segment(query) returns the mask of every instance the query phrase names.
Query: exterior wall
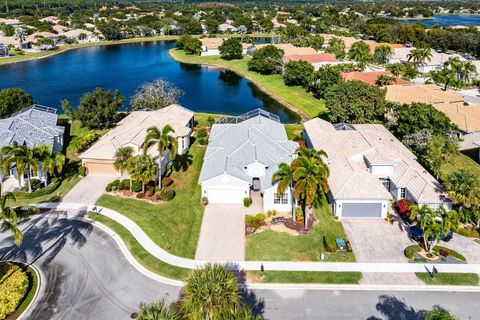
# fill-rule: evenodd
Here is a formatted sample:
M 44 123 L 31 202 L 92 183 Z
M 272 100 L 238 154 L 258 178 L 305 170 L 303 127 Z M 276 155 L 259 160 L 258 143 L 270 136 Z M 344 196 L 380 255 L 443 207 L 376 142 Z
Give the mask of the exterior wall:
M 247 174 L 251 177 L 261 177 L 265 175 L 265 165 L 258 162 L 256 162 L 247 166 Z
M 292 193 L 291 188 L 289 188 L 284 192 L 288 194 L 288 203 L 286 204 L 275 204 L 274 201 L 274 194 L 277 193 L 277 185 L 279 184 L 275 184 L 275 185 L 263 191 L 263 210 L 266 211 L 271 210 L 275 210 L 281 212 L 293 212 L 293 209 L 295 205 L 295 201 L 294 201 Z
M 190 146 L 190 142 L 191 134 L 189 134 L 186 136 L 177 138 L 178 142 L 178 148 L 177 153 L 180 155 L 186 154 Z
M 386 178 L 393 175 L 393 166 L 387 166 L 373 165 L 375 166 L 370 166 L 369 171 L 370 169 L 370 173 L 378 177 L 385 178 Z
M 60 152 L 63 150 L 64 141 L 63 140 L 63 135 L 60 135 L 53 138 L 52 147 L 52 151 L 53 153 Z
M 333 204 L 333 209 L 335 216 L 339 218 L 340 220 L 342 217 L 342 212 L 343 204 L 346 203 L 382 203 L 382 207 L 381 216 L 382 219 L 386 218 L 389 206 L 389 201 L 387 200 L 335 200 Z

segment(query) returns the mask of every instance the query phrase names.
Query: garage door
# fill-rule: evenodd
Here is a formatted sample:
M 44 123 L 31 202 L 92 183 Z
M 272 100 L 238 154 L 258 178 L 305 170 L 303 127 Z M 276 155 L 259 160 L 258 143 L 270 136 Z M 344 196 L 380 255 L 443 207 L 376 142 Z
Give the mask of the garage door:
M 346 218 L 350 217 L 359 218 L 381 218 L 382 207 L 382 203 L 343 203 L 342 217 Z
M 207 194 L 208 199 L 209 203 L 232 204 L 242 204 L 245 197 L 246 197 L 244 189 L 208 189 Z
M 114 168 L 112 164 L 106 163 L 102 163 L 94 162 L 88 161 L 90 162 L 85 162 L 85 166 L 87 167 L 87 171 L 88 175 L 93 175 L 112 176 L 117 176 L 117 172 Z

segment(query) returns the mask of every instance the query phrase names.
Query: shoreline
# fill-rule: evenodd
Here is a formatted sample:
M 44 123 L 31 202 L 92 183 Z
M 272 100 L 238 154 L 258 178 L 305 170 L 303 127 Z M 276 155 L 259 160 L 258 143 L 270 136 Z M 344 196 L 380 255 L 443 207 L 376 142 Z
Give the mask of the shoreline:
M 248 75 L 242 71 L 234 68 L 228 67 L 224 65 L 206 62 L 204 63 L 199 63 L 182 59 L 182 58 L 175 54 L 175 49 L 173 48 L 168 51 L 169 56 L 177 62 L 195 65 L 200 65 L 216 67 L 225 69 L 231 71 L 253 83 L 256 86 L 263 92 L 267 94 L 274 99 L 293 112 L 297 114 L 300 118 L 300 124 L 312 118 L 302 110 L 297 107 L 286 101 L 281 97 L 277 94 L 266 88 Z

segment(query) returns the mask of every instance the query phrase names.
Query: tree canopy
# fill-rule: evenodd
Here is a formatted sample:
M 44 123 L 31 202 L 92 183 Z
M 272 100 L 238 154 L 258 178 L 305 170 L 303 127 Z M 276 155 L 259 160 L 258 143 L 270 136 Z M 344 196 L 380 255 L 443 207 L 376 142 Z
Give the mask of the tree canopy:
M 220 55 L 223 59 L 227 60 L 238 59 L 242 59 L 243 57 L 243 50 L 241 42 L 239 38 L 230 38 L 223 41 L 222 45 L 219 46 Z
M 283 64 L 282 59 L 284 54 L 283 50 L 279 49 L 272 45 L 268 45 L 266 46 L 254 51 L 252 59 L 248 63 L 248 69 L 262 74 L 267 74 L 280 73 L 282 64 Z
M 326 92 L 328 88 L 334 85 L 339 84 L 343 82 L 340 71 L 338 68 L 331 66 L 327 65 L 321 67 L 316 71 L 314 73 L 310 82 L 308 89 L 317 98 L 324 98 Z
M 19 88 L 8 88 L 0 91 L 0 118 L 6 118 L 12 116 L 12 114 L 28 107 L 33 104 L 33 97 L 23 90 Z
M 307 87 L 312 77 L 314 71 L 314 67 L 309 63 L 305 61 L 289 61 L 285 66 L 285 70 L 283 76 L 284 83 L 288 86 L 298 86 Z
M 118 90 L 114 91 L 106 91 L 101 88 L 96 88 L 94 91 L 85 93 L 82 97 L 79 105 L 75 113 L 75 119 L 80 120 L 83 125 L 91 129 L 100 129 L 112 127 L 116 124 L 118 117 L 118 113 L 121 109 L 125 100 Z

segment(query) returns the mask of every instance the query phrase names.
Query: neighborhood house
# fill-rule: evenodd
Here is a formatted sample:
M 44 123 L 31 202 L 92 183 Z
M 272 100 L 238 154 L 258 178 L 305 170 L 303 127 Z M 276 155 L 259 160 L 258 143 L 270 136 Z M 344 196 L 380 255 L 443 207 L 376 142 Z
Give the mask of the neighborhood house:
M 119 148 L 129 146 L 133 148 L 135 155 L 143 152 L 143 144 L 149 127 L 156 127 L 161 129 L 167 125 L 171 126 L 175 132 L 174 133 L 178 140 L 178 148 L 177 153 L 182 154 L 186 153 L 190 145 L 190 138 L 194 122 L 194 113 L 184 107 L 174 104 L 159 110 L 151 110 L 133 111 L 120 122 L 91 147 L 79 156 L 89 175 L 120 176 L 113 166 L 115 154 Z M 167 151 L 160 159 L 156 145 L 152 147 L 148 150 L 148 154 L 153 157 L 155 161 L 161 168 L 161 174 L 165 171 L 167 165 L 170 159 Z
M 282 194 L 277 194 L 277 184 L 271 178 L 278 169 L 280 163 L 284 162 L 288 164 L 295 158 L 295 152 L 298 147 L 298 143 L 288 140 L 286 132 L 278 117 L 263 110 L 257 109 L 241 116 L 221 119 L 219 123 L 212 126 L 209 142 L 199 180 L 202 188 L 202 197 L 206 197 L 210 203 L 242 204 L 244 199 L 250 197 L 255 193 L 262 195 L 263 210 L 275 210 L 283 212 L 291 212 L 294 205 L 294 202 L 290 188 Z
M 407 198 L 421 205 L 425 204 L 434 209 L 443 206 L 451 210 L 451 202 L 447 197 L 440 183 L 417 162 L 415 155 L 390 133 L 383 125 L 375 124 L 333 124 L 318 118 L 305 122 L 304 136 L 308 147 L 318 150 L 324 150 L 328 156 L 327 164 L 330 170 L 330 175 L 328 180 L 330 188 L 329 200 L 332 204 L 335 215 L 339 218 L 386 218 L 387 213 L 390 209 L 390 200 L 397 200 Z

